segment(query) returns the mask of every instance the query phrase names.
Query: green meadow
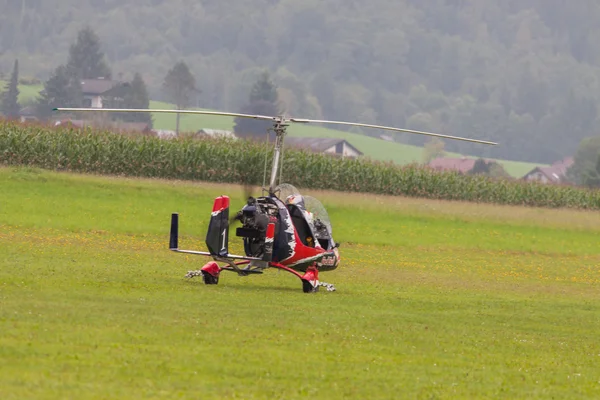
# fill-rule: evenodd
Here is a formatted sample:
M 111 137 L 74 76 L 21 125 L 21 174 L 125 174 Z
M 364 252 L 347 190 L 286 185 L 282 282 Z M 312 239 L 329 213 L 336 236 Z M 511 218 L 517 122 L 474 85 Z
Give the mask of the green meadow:
M 214 196 L 230 194 L 233 209 L 242 205 L 242 191 L 239 186 L 78 175 L 23 168 L 0 168 L 0 384 L 1 399 L 173 399 L 272 399 L 317 398 L 321 399 L 600 398 L 600 303 L 600 213 L 487 205 L 311 191 L 329 209 L 335 240 L 341 242 L 342 263 L 337 270 L 321 274 L 320 280 L 335 284 L 337 291 L 303 294 L 299 280 L 290 274 L 270 270 L 260 276 L 240 277 L 224 272 L 217 286 L 205 286 L 200 279 L 185 279 L 186 271 L 199 269 L 207 259 L 168 251 L 169 214 L 180 212 L 181 248 L 201 249 Z M 238 241 L 232 250 L 241 251 Z
M 289 135 L 293 137 L 305 137 L 338 138 L 345 139 L 371 159 L 386 162 L 390 161 L 401 165 L 422 162 L 423 151 L 422 147 L 387 141 L 377 138 L 350 132 L 331 129 L 322 126 L 306 125 L 292 125 L 288 129 Z M 234 126 L 234 118 L 205 115 L 188 115 L 181 115 L 180 122 L 180 130 L 194 132 L 204 128 L 227 130 L 232 131 Z M 497 160 L 512 177 L 519 178 L 536 167 L 544 165 L 525 162 Z M 176 125 L 176 118 L 174 114 L 154 114 L 155 128 L 162 129 L 173 129 Z M 150 107 L 160 109 L 174 109 L 173 105 L 168 103 L 152 101 Z M 448 152 L 446 157 L 462 157 L 461 154 Z
M 43 90 L 43 85 L 40 84 L 36 85 L 24 85 L 20 84 L 18 88 L 19 90 L 19 94 L 18 99 L 21 105 L 31 103 L 35 101 L 38 97 L 41 90 Z M 4 80 L 0 80 L 0 92 L 4 91 L 7 85 L 8 81 Z

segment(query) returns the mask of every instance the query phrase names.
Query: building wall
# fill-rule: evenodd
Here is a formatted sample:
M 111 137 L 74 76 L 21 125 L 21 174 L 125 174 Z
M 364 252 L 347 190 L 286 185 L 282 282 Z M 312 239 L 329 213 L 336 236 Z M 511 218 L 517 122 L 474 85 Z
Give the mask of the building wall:
M 539 172 L 536 172 L 531 174 L 526 177 L 526 180 L 531 181 L 539 181 L 543 183 L 547 183 L 548 181 L 547 177 L 543 174 Z
M 344 156 L 357 157 L 359 156 L 359 153 L 357 152 L 345 143 L 344 142 L 343 149 L 343 154 Z
M 91 96 L 87 95 L 83 97 L 84 99 L 84 107 L 99 108 L 103 108 L 102 97 L 100 96 Z
M 337 145 L 332 146 L 324 151 L 324 153 L 330 153 L 343 155 L 344 157 L 348 156 L 349 157 L 357 157 L 360 155 L 359 154 L 344 142 L 343 146 Z

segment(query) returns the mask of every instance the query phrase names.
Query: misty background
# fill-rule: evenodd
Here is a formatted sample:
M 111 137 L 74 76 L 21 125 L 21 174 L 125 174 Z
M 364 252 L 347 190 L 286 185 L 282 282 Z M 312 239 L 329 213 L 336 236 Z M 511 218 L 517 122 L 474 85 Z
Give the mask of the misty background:
M 126 5 L 117 0 L 0 0 L 0 71 L 6 81 L 17 58 L 20 76 L 47 80 L 58 65 L 64 62 L 79 30 L 88 25 L 97 33 L 114 79 L 131 80 L 136 72 L 142 76 L 152 100 L 166 100 L 162 85 L 165 76 L 178 60 L 186 61 L 199 89 L 195 106 L 239 112 L 247 101 L 249 91 L 265 67 L 269 70 L 278 87 L 279 98 L 288 113 L 299 117 L 332 119 L 389 125 L 501 142 L 499 146 L 483 146 L 448 140 L 445 150 L 480 156 L 549 164 L 575 153 L 583 139 L 599 133 L 600 29 L 600 3 L 592 0 L 329 0 L 325 1 L 309 0 L 128 0 Z M 416 135 L 400 135 L 398 141 L 422 145 L 427 139 Z

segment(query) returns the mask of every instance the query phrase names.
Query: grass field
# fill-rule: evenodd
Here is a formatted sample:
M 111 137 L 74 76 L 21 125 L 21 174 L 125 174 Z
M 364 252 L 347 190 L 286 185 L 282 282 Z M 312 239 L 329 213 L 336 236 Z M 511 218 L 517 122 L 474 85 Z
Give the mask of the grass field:
M 233 207 L 240 206 L 241 189 L 236 186 L 99 177 L 55 173 L 26 168 L 0 168 L 0 377 L 0 399 L 125 398 L 321 398 L 325 399 L 368 398 L 599 398 L 600 327 L 598 295 L 600 286 L 600 213 L 506 207 L 360 195 L 314 192 L 330 211 L 335 239 L 341 242 L 342 265 L 335 271 L 322 274 L 321 280 L 336 284 L 337 292 L 302 293 L 300 282 L 289 274 L 267 271 L 264 276 L 240 277 L 225 274 L 217 286 L 204 286 L 200 280 L 185 280 L 186 271 L 200 268 L 205 259 L 167 251 L 169 215 L 175 211 L 181 213 L 181 247 L 201 249 L 213 197 L 224 192 L 233 196 Z
M 18 97 L 20 104 L 26 104 L 34 101 L 38 97 L 41 90 L 43 90 L 43 85 L 19 85 L 19 95 Z M 0 92 L 3 92 L 5 89 L 8 81 L 0 80 Z

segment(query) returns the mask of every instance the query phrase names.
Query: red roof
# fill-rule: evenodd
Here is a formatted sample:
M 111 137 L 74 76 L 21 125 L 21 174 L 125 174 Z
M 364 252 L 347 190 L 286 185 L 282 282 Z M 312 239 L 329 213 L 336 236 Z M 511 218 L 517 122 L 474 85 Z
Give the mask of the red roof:
M 476 159 L 459 158 L 439 158 L 432 160 L 429 164 L 429 166 L 435 169 L 442 170 L 449 170 L 458 171 L 462 173 L 466 173 L 473 169 Z
M 549 181 L 556 182 L 560 182 L 564 177 L 569 167 L 573 166 L 574 160 L 571 156 L 566 158 L 558 161 L 547 167 L 537 167 L 532 170 L 526 174 L 523 178 L 527 179 L 534 174 L 538 172 L 545 176 Z

